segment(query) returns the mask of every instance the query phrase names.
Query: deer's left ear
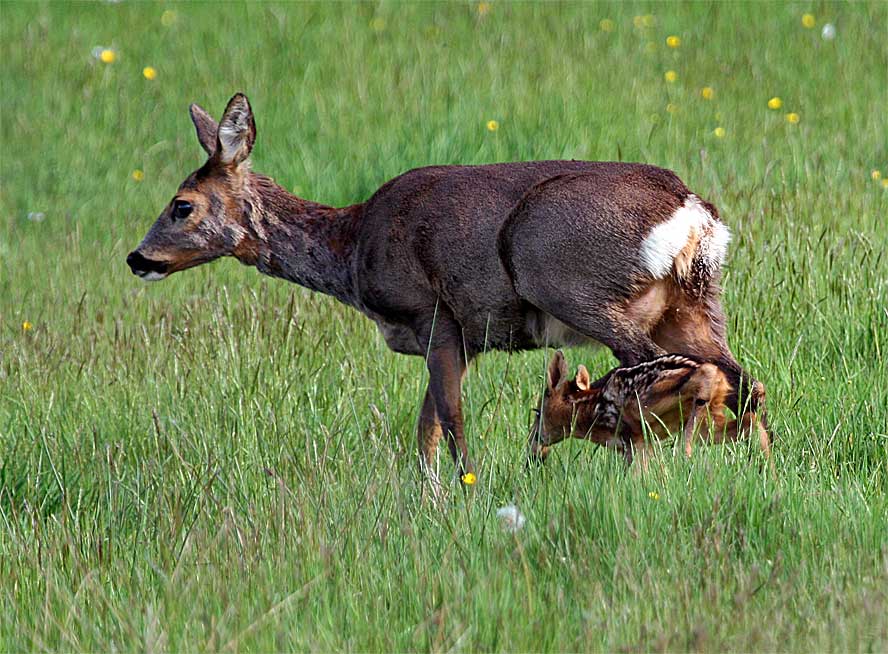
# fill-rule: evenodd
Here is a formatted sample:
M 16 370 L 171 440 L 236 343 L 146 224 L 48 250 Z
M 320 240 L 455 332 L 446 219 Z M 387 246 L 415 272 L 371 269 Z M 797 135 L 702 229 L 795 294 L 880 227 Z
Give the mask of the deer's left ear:
M 217 138 L 216 154 L 222 163 L 238 165 L 247 160 L 252 150 L 255 141 L 256 131 L 253 115 L 248 99 L 245 95 L 239 93 L 231 98 L 219 123 Z
M 591 387 L 591 379 L 587 368 L 581 364 L 578 368 L 575 383 L 578 389 L 582 391 L 588 391 Z

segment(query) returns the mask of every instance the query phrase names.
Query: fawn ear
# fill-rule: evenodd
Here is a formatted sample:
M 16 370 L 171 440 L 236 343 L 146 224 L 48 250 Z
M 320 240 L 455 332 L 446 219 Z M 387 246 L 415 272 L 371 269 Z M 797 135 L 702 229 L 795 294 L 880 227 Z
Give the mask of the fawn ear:
M 566 362 L 562 352 L 559 350 L 555 352 L 548 366 L 547 382 L 549 390 L 553 390 L 563 378 L 567 377 L 568 371 Z
M 578 368 L 575 380 L 575 383 L 578 389 L 582 391 L 588 391 L 591 387 L 591 379 L 587 368 L 581 364 Z
M 216 139 L 216 148 L 215 153 L 222 163 L 237 165 L 241 164 L 249 157 L 255 141 L 256 131 L 253 115 L 248 99 L 245 95 L 238 93 L 231 98 L 219 123 Z
M 216 148 L 216 141 L 218 129 L 218 123 L 202 108 L 194 103 L 189 106 L 189 113 L 194 124 L 199 142 L 208 155 L 212 157 Z

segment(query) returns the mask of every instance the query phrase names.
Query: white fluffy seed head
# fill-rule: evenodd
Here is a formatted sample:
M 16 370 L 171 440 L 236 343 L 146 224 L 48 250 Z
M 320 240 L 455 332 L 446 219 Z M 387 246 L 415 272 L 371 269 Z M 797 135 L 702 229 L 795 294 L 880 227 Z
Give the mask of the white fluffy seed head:
M 525 517 L 515 504 L 509 504 L 497 510 L 497 517 L 504 530 L 511 533 L 515 533 L 523 528 L 526 521 Z

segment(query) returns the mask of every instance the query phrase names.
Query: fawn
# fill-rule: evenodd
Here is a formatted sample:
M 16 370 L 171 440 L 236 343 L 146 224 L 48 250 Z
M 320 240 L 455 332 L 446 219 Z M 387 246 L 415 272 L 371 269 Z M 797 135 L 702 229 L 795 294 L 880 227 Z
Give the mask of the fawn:
M 549 364 L 543 401 L 530 436 L 529 453 L 532 459 L 544 460 L 553 445 L 568 437 L 585 439 L 621 451 L 629 465 L 637 456 L 646 470 L 651 447 L 644 433 L 661 440 L 680 430 L 683 434 L 685 455 L 691 456 L 694 436 L 699 433 L 709 442 L 731 441 L 743 436 L 756 435 L 766 457 L 770 452 L 770 439 L 765 427 L 764 386 L 731 369 L 690 356 L 669 354 L 631 367 L 615 368 L 593 383 L 585 366 L 580 365 L 574 378 L 570 377 L 564 356 L 558 350 Z M 742 402 L 745 406 L 739 419 L 728 419 L 725 410 Z
M 462 419 L 461 384 L 470 360 L 487 349 L 514 350 L 597 341 L 610 347 L 623 365 L 634 365 L 670 351 L 716 360 L 739 374 L 741 370 L 728 348 L 718 282 L 730 235 L 714 207 L 691 192 L 673 172 L 649 165 L 611 162 L 545 161 L 468 166 L 450 165 L 413 169 L 385 183 L 367 201 L 340 209 L 295 197 L 266 176 L 251 171 L 250 158 L 256 139 L 256 122 L 246 96 L 233 95 L 218 123 L 202 108 L 191 104 L 190 114 L 207 161 L 185 179 L 127 262 L 134 274 L 151 282 L 228 255 L 265 273 L 329 295 L 373 319 L 392 351 L 425 357 L 430 378 L 418 422 L 417 435 L 421 468 L 433 477 L 439 440 L 444 436 L 459 473 L 471 470 Z

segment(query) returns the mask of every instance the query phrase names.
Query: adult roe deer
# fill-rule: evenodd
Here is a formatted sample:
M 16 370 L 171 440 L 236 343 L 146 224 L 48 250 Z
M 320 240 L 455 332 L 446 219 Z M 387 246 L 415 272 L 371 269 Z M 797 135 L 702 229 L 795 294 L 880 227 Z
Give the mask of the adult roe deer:
M 765 394 L 763 385 L 744 376 L 734 369 L 686 355 L 668 354 L 633 366 L 613 369 L 594 383 L 584 365 L 579 366 L 575 377 L 570 377 L 564 355 L 558 350 L 549 364 L 543 401 L 529 438 L 529 454 L 533 459 L 544 460 L 553 445 L 569 437 L 584 439 L 621 451 L 629 465 L 636 458 L 640 459 L 642 469 L 646 469 L 651 450 L 646 434 L 662 440 L 678 430 L 682 432 L 685 455 L 691 456 L 694 439 L 698 434 L 708 441 L 716 443 L 756 435 L 761 449 L 767 457 L 770 452 L 770 438 L 765 428 L 764 404 Z M 728 419 L 725 408 L 743 402 L 744 410 L 740 418 Z
M 196 104 L 189 108 L 199 141 L 208 156 L 207 163 L 187 177 L 127 262 L 135 275 L 150 281 L 229 255 L 268 274 L 331 295 L 374 320 L 392 351 L 425 357 L 430 377 L 417 426 L 421 468 L 430 474 L 440 437 L 445 436 L 459 474 L 470 470 L 461 409 L 461 383 L 470 359 L 487 349 L 516 350 L 593 341 L 607 345 L 625 367 L 673 351 L 716 360 L 740 372 L 726 342 L 718 282 L 729 236 L 714 207 L 690 192 L 674 173 L 649 165 L 607 162 L 547 161 L 469 166 L 434 166 L 411 170 L 387 182 L 366 202 L 338 209 L 295 197 L 267 177 L 251 171 L 249 158 L 257 133 L 248 98 L 239 93 L 231 98 L 219 123 Z

